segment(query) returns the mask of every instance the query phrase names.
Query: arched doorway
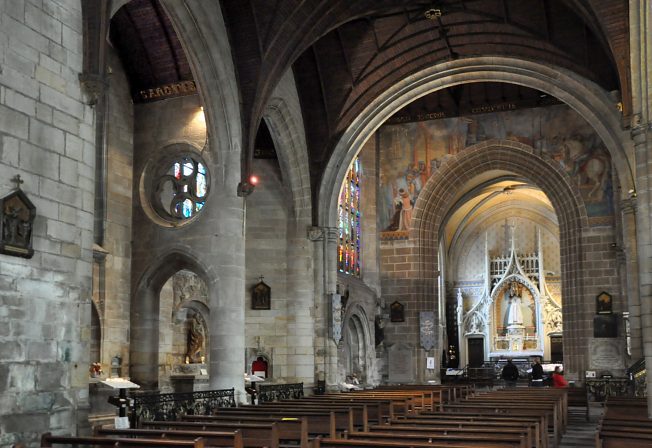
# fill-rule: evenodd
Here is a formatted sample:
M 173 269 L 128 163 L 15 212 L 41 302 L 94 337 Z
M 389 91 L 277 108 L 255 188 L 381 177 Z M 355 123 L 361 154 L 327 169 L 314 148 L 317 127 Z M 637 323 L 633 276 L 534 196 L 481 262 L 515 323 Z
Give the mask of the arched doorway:
M 182 366 L 202 363 L 201 356 L 206 363 L 209 355 L 207 349 L 210 343 L 208 305 L 210 294 L 210 283 L 206 281 L 206 273 L 193 257 L 186 253 L 174 252 L 162 258 L 161 262 L 149 268 L 140 282 L 131 305 L 130 377 L 145 390 L 160 390 L 171 391 L 173 387 L 170 381 L 173 373 L 187 373 Z M 194 337 L 195 341 L 201 339 L 200 345 L 189 353 L 193 331 L 201 335 Z
M 372 366 L 372 359 L 374 355 L 373 347 L 371 347 L 370 328 L 367 316 L 362 306 L 355 304 L 346 311 L 343 323 L 343 330 L 340 351 L 340 355 L 338 359 L 340 375 L 345 380 L 354 376 L 360 383 L 369 381 L 369 370 Z

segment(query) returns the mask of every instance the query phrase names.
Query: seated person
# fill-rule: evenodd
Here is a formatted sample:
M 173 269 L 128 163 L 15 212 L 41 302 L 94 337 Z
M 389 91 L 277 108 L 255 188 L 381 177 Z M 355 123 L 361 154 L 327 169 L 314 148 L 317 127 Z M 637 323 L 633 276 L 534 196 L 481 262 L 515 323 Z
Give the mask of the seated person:
M 559 388 L 568 387 L 568 381 L 564 378 L 562 374 L 560 366 L 556 366 L 554 371 L 552 375 L 552 379 L 553 387 Z

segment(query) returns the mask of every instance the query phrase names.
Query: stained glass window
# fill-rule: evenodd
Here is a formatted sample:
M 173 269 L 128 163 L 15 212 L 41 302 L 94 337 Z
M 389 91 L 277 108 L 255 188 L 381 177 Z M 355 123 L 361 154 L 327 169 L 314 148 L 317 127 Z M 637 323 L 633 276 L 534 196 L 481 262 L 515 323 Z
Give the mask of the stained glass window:
M 348 171 L 346 178 L 341 190 L 338 210 L 339 218 L 338 268 L 340 272 L 356 276 L 360 276 L 361 263 L 360 258 L 361 219 L 360 208 L 360 182 L 361 166 L 359 158 L 356 158 Z
M 208 190 L 208 175 L 205 165 L 197 156 L 184 154 L 175 157 L 163 166 L 163 173 L 158 177 L 154 195 L 156 208 L 163 217 L 183 220 L 193 217 L 204 207 Z

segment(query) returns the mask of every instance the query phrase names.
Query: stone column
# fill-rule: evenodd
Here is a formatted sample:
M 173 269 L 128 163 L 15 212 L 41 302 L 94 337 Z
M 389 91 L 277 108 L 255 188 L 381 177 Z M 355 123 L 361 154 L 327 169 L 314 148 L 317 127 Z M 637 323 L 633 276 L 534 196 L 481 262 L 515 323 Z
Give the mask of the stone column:
M 246 198 L 236 197 L 235 188 L 239 180 L 240 156 L 239 152 L 223 153 L 223 179 L 216 179 L 215 187 L 212 192 L 216 199 L 211 205 L 214 211 L 212 217 L 214 228 L 217 232 L 211 239 L 211 243 L 206 249 L 206 263 L 213 265 L 220 278 L 213 279 L 209 288 L 210 318 L 209 328 L 210 334 L 210 388 L 215 389 L 236 388 L 236 401 L 243 402 L 247 400 L 244 392 L 245 352 L 245 243 L 244 226 Z
M 314 336 L 315 370 L 316 380 L 326 380 L 326 349 L 328 342 L 328 317 L 325 298 L 326 296 L 325 288 L 326 284 L 325 277 L 325 241 L 324 229 L 319 227 L 311 227 L 308 232 L 308 239 L 314 243 L 313 248 L 313 266 L 314 300 L 315 304 L 313 317 L 315 337 Z
M 641 326 L 644 358 L 647 366 L 652 366 L 652 241 L 651 236 L 652 228 L 650 224 L 651 200 L 650 180 L 652 179 L 652 163 L 649 157 L 652 147 L 650 125 L 652 102 L 652 85 L 648 82 L 652 77 L 652 7 L 648 0 L 630 0 L 630 56 L 632 91 L 632 130 L 631 134 L 634 144 L 636 167 L 636 190 L 637 200 L 636 229 L 638 253 L 639 293 L 641 308 Z M 648 416 L 652 418 L 652 381 L 647 381 Z
M 315 298 L 316 297 L 311 273 L 313 269 L 312 255 L 313 247 L 305 233 L 305 225 L 301 227 L 291 223 L 288 232 L 295 236 L 289 238 L 287 254 L 288 264 L 287 290 L 289 299 L 288 312 L 288 364 L 294 367 L 294 376 L 308 388 L 312 386 L 315 380 L 315 324 L 314 320 Z
M 649 137 L 649 124 L 644 126 L 638 126 L 632 130 L 632 137 L 635 143 L 635 148 L 637 171 L 637 184 L 638 188 L 636 222 L 636 237 L 637 243 L 640 314 L 641 339 L 646 366 L 652 366 L 652 243 L 651 236 L 652 228 L 650 224 L 650 194 L 649 181 L 652 177 L 650 171 L 652 167 L 647 155 L 652 151 L 652 147 Z M 647 385 L 648 405 L 648 414 L 652 419 L 652 382 L 648 381 Z
M 337 256 L 339 237 L 339 232 L 337 227 L 325 227 L 324 248 L 325 252 L 324 256 L 325 264 L 323 268 L 325 271 L 325 286 L 324 307 L 326 314 L 327 329 L 330 329 L 331 321 L 331 310 L 330 295 L 336 292 L 337 278 Z M 338 359 L 337 346 L 332 338 L 329 336 L 326 343 L 326 358 L 325 363 L 326 381 L 328 385 L 332 385 L 337 384 L 338 366 Z
M 624 258 L 624 271 L 623 280 L 625 284 L 625 292 L 628 304 L 631 341 L 631 356 L 634 361 L 643 356 L 643 352 L 641 330 L 641 307 L 639 293 L 638 262 L 638 255 L 636 228 L 636 198 L 632 198 L 621 201 L 620 205 L 622 220 L 622 239 Z

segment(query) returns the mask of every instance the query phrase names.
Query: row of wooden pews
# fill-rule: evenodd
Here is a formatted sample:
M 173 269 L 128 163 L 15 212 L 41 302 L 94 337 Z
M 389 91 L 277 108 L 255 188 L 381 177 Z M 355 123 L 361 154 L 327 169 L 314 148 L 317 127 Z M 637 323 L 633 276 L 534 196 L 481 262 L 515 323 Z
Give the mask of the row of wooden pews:
M 468 448 L 547 448 L 556 446 L 564 430 L 567 418 L 565 393 L 561 390 L 524 388 L 477 394 L 467 386 L 406 386 L 400 387 L 330 394 L 231 408 L 218 408 L 213 415 L 205 416 L 188 415 L 177 421 L 159 421 L 141 422 L 141 428 L 133 429 L 102 428 L 97 430 L 94 436 L 78 443 L 90 445 L 143 446 L 251 447 L 260 448 L 297 447 L 301 448 L 358 447 L 373 446 L 379 448 L 391 447 Z M 61 443 L 73 443 L 54 436 L 44 437 L 42 446 L 51 446 Z
M 606 402 L 604 415 L 601 419 L 596 437 L 596 448 L 639 448 L 652 446 L 652 421 L 648 417 L 647 398 L 621 398 L 609 397 Z

